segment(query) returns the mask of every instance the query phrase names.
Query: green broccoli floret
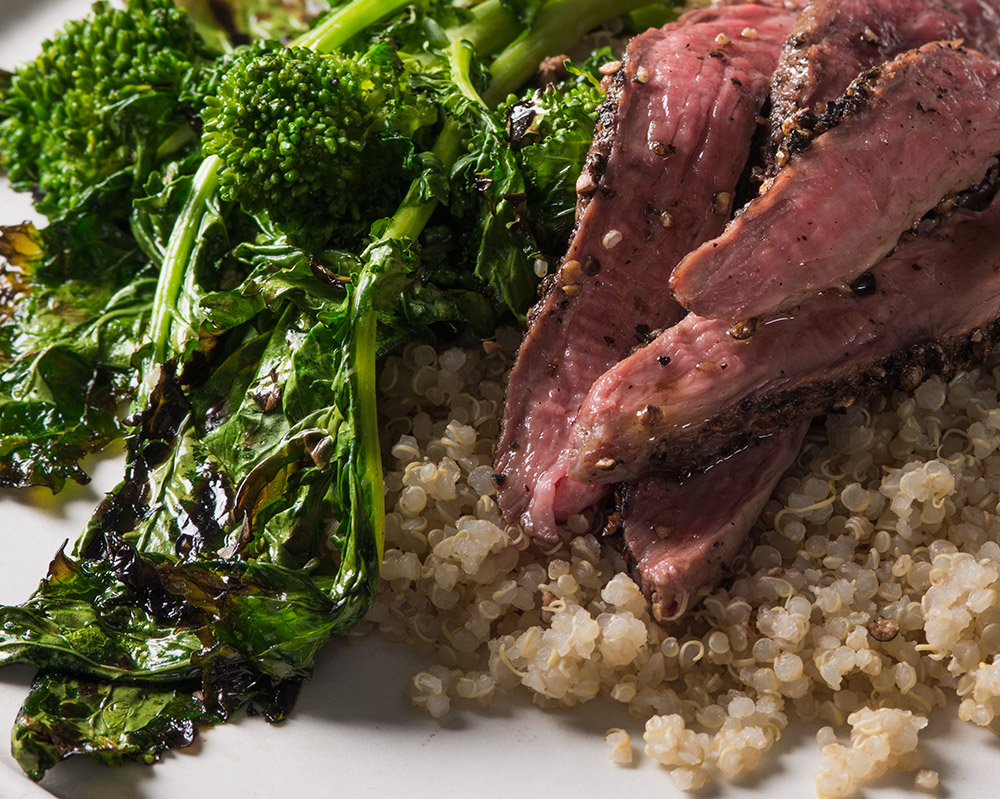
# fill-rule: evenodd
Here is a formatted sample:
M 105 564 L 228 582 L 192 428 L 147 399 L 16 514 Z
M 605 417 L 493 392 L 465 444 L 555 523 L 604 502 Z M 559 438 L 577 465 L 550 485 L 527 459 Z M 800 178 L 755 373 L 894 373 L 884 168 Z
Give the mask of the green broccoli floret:
M 203 152 L 220 156 L 219 189 L 224 199 L 237 202 L 248 214 L 264 213 L 293 240 L 321 243 L 339 219 L 363 216 L 381 192 L 392 192 L 377 179 L 385 153 L 380 152 L 385 136 L 397 133 L 395 121 L 409 125 L 414 117 L 407 111 L 407 121 L 398 120 L 398 108 L 411 109 L 418 102 L 412 97 L 400 103 L 406 91 L 402 65 L 389 45 L 382 43 L 364 55 L 320 54 L 306 47 L 287 46 L 274 42 L 258 42 L 230 57 L 213 96 L 205 98 Z
M 85 19 L 71 22 L 43 46 L 39 57 L 18 67 L 9 85 L 0 95 L 0 162 L 15 189 L 35 192 L 38 211 L 58 218 L 112 178 L 126 171 L 125 187 L 141 182 L 160 150 L 170 150 L 194 137 L 178 99 L 193 67 L 211 56 L 187 14 L 174 6 L 172 0 L 130 0 L 124 9 L 115 8 L 105 0 L 99 0 Z

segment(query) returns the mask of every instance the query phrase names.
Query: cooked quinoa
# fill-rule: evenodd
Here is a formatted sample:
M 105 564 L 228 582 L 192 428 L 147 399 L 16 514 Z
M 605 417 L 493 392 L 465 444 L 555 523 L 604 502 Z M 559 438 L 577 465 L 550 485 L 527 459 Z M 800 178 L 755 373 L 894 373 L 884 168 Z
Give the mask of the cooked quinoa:
M 679 789 L 690 790 L 754 770 L 792 718 L 825 723 L 818 735 L 816 790 L 819 797 L 841 797 L 890 770 L 913 770 L 916 789 L 935 790 L 939 775 L 922 767 L 918 738 L 932 710 L 957 693 L 961 719 L 986 727 L 1000 714 L 1000 496 L 1000 370 L 964 372 L 949 382 L 931 377 L 910 396 L 895 395 L 866 407 L 858 404 L 814 427 L 795 466 L 778 485 L 736 570 L 736 578 L 707 597 L 682 629 L 667 632 L 652 620 L 615 547 L 590 530 L 596 520 L 582 514 L 567 521 L 576 536 L 566 549 L 539 554 L 519 527 L 505 523 L 493 498 L 492 455 L 503 407 L 503 385 L 519 336 L 509 329 L 485 346 L 435 348 L 412 344 L 383 364 L 381 383 L 387 499 L 386 542 L 382 587 L 366 620 L 387 638 L 407 642 L 439 663 L 411 678 L 408 691 L 414 704 L 441 718 L 459 701 L 488 708 L 498 694 L 526 690 L 541 707 L 575 705 L 601 696 L 620 703 L 645 724 L 644 753 L 666 767 Z M 608 755 L 618 764 L 632 763 L 634 747 L 626 730 L 607 731 Z

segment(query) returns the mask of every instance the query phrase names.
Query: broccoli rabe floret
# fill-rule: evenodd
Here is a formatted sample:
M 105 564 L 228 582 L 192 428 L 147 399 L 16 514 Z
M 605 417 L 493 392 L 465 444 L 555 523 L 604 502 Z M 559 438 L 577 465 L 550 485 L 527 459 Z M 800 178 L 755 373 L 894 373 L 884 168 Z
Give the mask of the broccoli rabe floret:
M 393 190 L 385 184 L 383 162 L 389 154 L 382 147 L 396 134 L 407 136 L 420 124 L 409 110 L 421 104 L 417 97 L 407 96 L 403 67 L 390 45 L 381 43 L 363 55 L 321 54 L 310 49 L 260 41 L 229 58 L 213 95 L 204 99 L 202 147 L 206 153 L 220 156 L 220 191 L 225 200 L 236 201 L 248 214 L 266 213 L 270 221 L 296 241 L 321 243 L 331 226 L 390 198 L 390 209 L 399 198 L 382 197 Z
M 99 0 L 85 19 L 68 23 L 57 35 L 43 43 L 39 57 L 18 67 L 0 98 L 0 162 L 15 189 L 35 192 L 37 210 L 51 217 L 61 216 L 115 175 L 127 187 L 142 180 L 162 149 L 171 149 L 195 137 L 189 128 L 184 106 L 177 103 L 192 69 L 211 56 L 187 14 L 176 8 L 171 0 L 128 0 L 126 8 L 116 8 L 104 0 Z

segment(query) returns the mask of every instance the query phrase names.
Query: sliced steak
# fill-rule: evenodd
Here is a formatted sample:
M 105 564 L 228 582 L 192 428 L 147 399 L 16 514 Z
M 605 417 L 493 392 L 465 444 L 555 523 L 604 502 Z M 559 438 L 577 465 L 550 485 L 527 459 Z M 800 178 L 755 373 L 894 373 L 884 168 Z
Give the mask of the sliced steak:
M 802 422 L 759 441 L 704 471 L 679 481 L 664 477 L 650 477 L 624 491 L 622 531 L 629 554 L 634 562 L 633 571 L 650 602 L 654 618 L 661 623 L 676 621 L 723 580 L 757 520 L 760 513 L 782 475 L 796 459 L 809 422 Z
M 798 18 L 794 31 L 785 44 L 772 82 L 769 145 L 766 155 L 766 177 L 772 177 L 787 160 L 790 149 L 794 150 L 800 137 L 807 136 L 815 115 L 823 113 L 826 103 L 839 97 L 859 74 L 904 52 L 935 41 L 962 40 L 964 45 L 994 58 L 1000 56 L 1000 4 L 995 0 L 813 0 Z
M 690 253 L 673 272 L 670 285 L 680 303 L 699 315 L 737 322 L 791 308 L 823 288 L 844 287 L 887 255 L 901 235 L 945 197 L 982 180 L 1000 147 L 1000 62 L 940 42 L 909 52 L 857 79 L 842 99 L 828 105 L 820 126 L 826 129 L 780 171 L 767 192 L 751 201 L 721 235 Z
M 530 534 L 547 543 L 561 538 L 560 522 L 600 500 L 606 491 L 567 479 L 565 453 L 571 422 L 594 379 L 656 330 L 674 324 L 684 313 L 664 288 L 671 269 L 689 249 L 719 233 L 729 215 L 732 193 L 748 157 L 752 135 L 782 43 L 793 25 L 793 12 L 759 5 L 743 5 L 691 12 L 664 29 L 647 32 L 632 41 L 600 117 L 595 145 L 577 188 L 584 199 L 575 236 L 560 270 L 529 317 L 530 326 L 511 375 L 496 465 L 499 503 L 508 519 L 519 518 Z
M 594 385 L 580 410 L 574 429 L 573 479 L 614 482 L 633 477 L 655 466 L 679 474 L 741 446 L 745 441 L 804 417 L 816 415 L 899 386 L 911 390 L 928 373 L 952 374 L 958 369 L 985 362 L 1000 338 L 1000 199 L 994 198 L 985 211 L 955 209 L 927 233 L 906 235 L 892 255 L 860 283 L 858 293 L 826 292 L 804 303 L 796 311 L 751 328 L 691 315 L 603 375 Z

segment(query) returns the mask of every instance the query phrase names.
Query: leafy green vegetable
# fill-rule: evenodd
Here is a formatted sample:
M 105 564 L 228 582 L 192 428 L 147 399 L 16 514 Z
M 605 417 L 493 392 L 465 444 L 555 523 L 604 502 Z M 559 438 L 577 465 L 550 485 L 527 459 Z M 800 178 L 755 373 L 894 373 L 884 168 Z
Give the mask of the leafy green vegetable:
M 223 73 L 216 95 L 205 99 L 203 151 L 221 156 L 220 184 L 223 198 L 236 202 L 249 214 L 264 212 L 293 242 L 322 247 L 341 217 L 371 219 L 391 212 L 410 176 L 407 169 L 378 170 L 379 163 L 404 163 L 412 147 L 394 147 L 397 141 L 435 116 L 432 108 L 421 114 L 419 98 L 406 90 L 404 69 L 393 48 L 384 42 L 360 56 L 322 55 L 308 48 L 261 42 L 236 54 Z
M 119 684 L 101 683 L 42 673 L 35 680 L 29 697 L 18 714 L 12 744 L 12 752 L 27 774 L 36 780 L 59 761 L 76 754 L 89 754 L 110 765 L 129 760 L 152 763 L 161 750 L 191 745 L 199 728 L 224 722 L 230 714 L 223 709 L 207 710 L 205 701 L 192 695 L 190 686 Z
M 591 144 L 598 106 L 603 100 L 597 67 L 613 60 L 611 49 L 603 47 L 580 65 L 567 61 L 565 66 L 570 75 L 568 79 L 545 87 L 520 100 L 509 99 L 500 109 L 507 118 L 506 137 L 515 155 L 515 160 L 525 179 L 527 215 L 532 221 L 541 252 L 551 257 L 560 255 L 572 230 L 576 203 L 575 182 Z
M 308 30 L 316 16 L 330 10 L 331 4 L 325 0 L 178 0 L 178 6 L 187 10 L 203 38 L 221 52 L 257 39 L 287 40 Z
M 90 214 L 37 230 L 28 224 L 0 229 L 0 296 L 10 301 L 0 307 L 0 486 L 9 487 L 44 485 L 58 491 L 67 478 L 86 483 L 88 479 L 78 465 L 79 459 L 119 436 L 123 432 L 116 405 L 128 396 L 134 377 L 130 364 L 135 342 L 149 316 L 155 281 L 133 240 L 116 226 Z
M 6 280 L 11 307 L 0 307 L 0 473 L 18 484 L 82 478 L 76 460 L 123 428 L 113 405 L 129 398 L 125 478 L 104 500 L 70 554 L 58 553 L 39 591 L 20 607 L 0 608 L 0 662 L 31 662 L 42 669 L 14 729 L 14 755 L 36 780 L 59 759 L 86 751 L 106 761 L 151 760 L 166 747 L 190 743 L 198 726 L 224 722 L 234 710 L 252 704 L 277 717 L 286 710 L 323 644 L 362 618 L 376 589 L 382 553 L 384 512 L 375 384 L 378 357 L 396 345 L 462 324 L 488 337 L 501 313 L 523 314 L 536 287 L 532 258 L 565 235 L 574 182 L 599 92 L 585 79 L 532 97 L 535 125 L 529 138 L 513 135 L 494 107 L 522 86 L 544 55 L 564 52 L 600 21 L 640 6 L 638 0 L 487 0 L 470 9 L 448 0 L 354 0 L 337 7 L 289 45 L 263 41 L 229 52 L 232 30 L 206 40 L 168 0 L 132 0 L 122 12 L 99 1 L 92 15 L 46 45 L 51 70 L 23 67 L 1 94 L 0 156 L 19 188 L 39 190 L 39 208 L 55 221 L 42 232 L 11 232 Z M 64 138 L 41 138 L 28 111 L 54 113 Z M 58 96 L 77 96 L 83 114 L 60 111 Z M 148 75 L 122 60 L 139 56 L 163 71 Z
M 573 78 L 540 90 L 532 90 L 524 100 L 509 95 L 499 108 L 500 121 L 495 114 L 484 114 L 472 135 L 467 154 L 457 161 L 452 171 L 463 195 L 455 205 L 470 209 L 467 226 L 478 233 L 474 273 L 489 286 L 510 310 L 520 315 L 533 299 L 536 283 L 532 265 L 536 258 L 556 260 L 564 249 L 573 225 L 576 200 L 575 181 L 592 140 L 597 108 L 603 98 L 596 67 L 612 58 L 610 50 L 603 47 L 580 66 L 566 62 Z M 496 80 L 486 91 L 500 93 Z
M 160 155 L 176 150 L 196 138 L 188 123 L 191 110 L 178 101 L 191 70 L 212 55 L 197 34 L 188 15 L 174 7 L 172 0 L 130 0 L 126 9 L 117 9 L 105 0 L 98 1 L 87 21 L 70 22 L 58 36 L 44 43 L 40 56 L 17 69 L 0 105 L 0 162 L 15 189 L 35 192 L 38 211 L 55 218 L 80 205 L 91 193 L 125 189 L 140 183 Z

